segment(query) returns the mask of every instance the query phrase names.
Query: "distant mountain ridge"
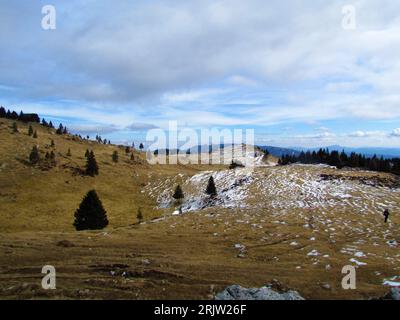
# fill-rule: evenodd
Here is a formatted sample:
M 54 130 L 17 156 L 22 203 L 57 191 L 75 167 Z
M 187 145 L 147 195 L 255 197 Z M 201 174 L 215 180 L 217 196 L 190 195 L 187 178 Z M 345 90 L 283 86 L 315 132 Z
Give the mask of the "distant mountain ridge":
M 272 146 L 259 146 L 260 149 L 266 151 L 267 151 L 272 155 L 276 157 L 280 157 L 284 155 L 293 155 L 298 156 L 302 150 L 303 149 L 297 150 L 294 148 L 284 148 Z

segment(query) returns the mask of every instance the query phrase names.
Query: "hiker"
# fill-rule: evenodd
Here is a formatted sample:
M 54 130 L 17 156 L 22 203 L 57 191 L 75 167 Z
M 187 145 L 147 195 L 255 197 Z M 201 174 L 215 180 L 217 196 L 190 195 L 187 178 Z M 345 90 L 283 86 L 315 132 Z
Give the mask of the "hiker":
M 390 213 L 388 209 L 385 209 L 384 213 L 383 214 L 385 218 L 385 223 L 387 223 Z

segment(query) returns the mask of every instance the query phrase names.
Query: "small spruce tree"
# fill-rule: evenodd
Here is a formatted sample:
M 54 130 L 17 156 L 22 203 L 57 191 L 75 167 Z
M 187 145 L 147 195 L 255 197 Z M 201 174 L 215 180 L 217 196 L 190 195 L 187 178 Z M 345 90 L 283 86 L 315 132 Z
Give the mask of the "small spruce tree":
M 18 132 L 18 127 L 16 122 L 14 122 L 12 126 L 13 133 L 18 133 L 19 131 Z
M 133 161 L 135 160 L 134 154 L 132 152 L 131 155 L 130 160 Z
M 40 161 L 40 157 L 39 152 L 37 146 L 33 146 L 33 147 L 29 156 L 30 163 L 34 165 L 36 164 Z
M 217 195 L 217 191 L 215 185 L 213 177 L 211 176 L 209 179 L 208 184 L 206 190 L 206 194 L 207 194 L 211 196 L 215 196 Z
M 112 161 L 116 163 L 118 162 L 118 152 L 116 151 L 114 151 L 112 155 Z
M 137 216 L 136 217 L 139 223 L 141 223 L 143 220 L 143 215 L 141 209 L 142 208 L 138 208 L 137 212 Z
M 177 185 L 177 186 L 173 195 L 173 198 L 177 200 L 180 200 L 184 198 L 184 195 L 182 189 L 180 185 Z
M 28 131 L 28 135 L 31 136 L 33 135 L 33 129 L 31 125 L 29 125 Z
M 33 134 L 33 138 L 36 138 L 34 139 L 38 138 L 37 131 L 35 130 Z
M 99 174 L 99 169 L 93 151 L 90 151 L 90 152 L 87 158 L 86 169 L 86 174 L 93 177 L 94 176 Z
M 99 230 L 104 228 L 109 224 L 107 217 L 106 212 L 95 190 L 90 190 L 86 195 L 82 201 L 79 207 L 75 213 L 75 220 L 73 224 L 77 231 L 86 230 Z
M 88 158 L 90 153 L 88 149 L 86 149 L 85 156 L 87 158 Z
M 57 130 L 56 129 L 56 134 L 60 134 L 59 135 L 63 134 L 63 130 L 64 130 L 63 126 L 60 122 L 60 124 Z
M 52 138 L 50 146 L 53 147 L 55 147 L 55 144 L 53 139 Z
M 50 152 L 50 156 L 49 157 L 51 166 L 56 166 L 56 160 L 54 151 L 53 150 Z

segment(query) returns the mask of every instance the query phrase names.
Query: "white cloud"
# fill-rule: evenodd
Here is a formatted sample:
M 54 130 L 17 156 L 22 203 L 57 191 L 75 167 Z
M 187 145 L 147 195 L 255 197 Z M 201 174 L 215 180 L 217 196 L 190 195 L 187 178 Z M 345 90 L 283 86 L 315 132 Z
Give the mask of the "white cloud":
M 397 129 L 394 129 L 390 135 L 393 137 L 400 137 L 400 128 L 395 128 Z
M 360 130 L 353 132 L 347 135 L 347 136 L 352 137 L 360 138 L 377 137 L 383 137 L 388 135 L 383 132 L 379 131 L 363 131 Z

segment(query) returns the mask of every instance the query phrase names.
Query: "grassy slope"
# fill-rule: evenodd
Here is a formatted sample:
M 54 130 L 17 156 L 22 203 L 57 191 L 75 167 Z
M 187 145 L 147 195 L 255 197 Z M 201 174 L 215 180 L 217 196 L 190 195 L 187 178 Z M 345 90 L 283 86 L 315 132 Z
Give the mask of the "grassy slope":
M 201 166 L 150 166 L 145 160 L 145 154 L 135 152 L 136 161 L 130 161 L 130 154 L 126 154 L 124 148 L 112 145 L 103 145 L 90 141 L 74 141 L 72 136 L 56 135 L 55 130 L 51 130 L 38 125 L 32 125 L 38 133 L 37 139 L 28 136 L 28 125 L 18 122 L 19 133 L 12 134 L 11 126 L 13 121 L 0 118 L 0 207 L 1 215 L 0 232 L 10 232 L 31 230 L 72 231 L 73 214 L 86 192 L 93 188 L 97 190 L 109 217 L 111 227 L 127 226 L 136 222 L 136 210 L 141 207 L 146 220 L 163 215 L 163 211 L 155 209 L 155 202 L 141 192 L 150 179 L 156 179 L 162 177 L 172 177 L 179 173 L 191 175 L 201 170 Z M 34 145 L 38 145 L 42 156 L 53 149 L 56 154 L 57 166 L 49 171 L 45 171 L 27 164 L 29 153 Z M 100 170 L 100 174 L 94 178 L 78 174 L 76 169 L 84 169 L 86 159 L 84 155 L 87 148 L 94 151 Z M 113 163 L 111 156 L 116 149 L 119 154 L 119 163 Z M 50 147 L 51 139 L 56 143 L 54 149 Z M 66 157 L 69 148 L 73 156 Z
M 208 166 L 149 166 L 144 160 L 144 155 L 136 152 L 137 162 L 132 164 L 122 148 L 83 141 L 73 141 L 71 136 L 57 136 L 47 129 L 37 125 L 38 139 L 27 136 L 28 126 L 19 123 L 20 133 L 12 134 L 11 122 L 0 118 L 0 298 L 129 298 L 133 299 L 164 298 L 211 298 L 214 293 L 231 284 L 240 284 L 244 286 L 262 286 L 274 278 L 299 291 L 306 298 L 351 299 L 382 295 L 387 289 L 382 286 L 382 278 L 395 275 L 398 271 L 397 264 L 377 257 L 371 257 L 367 266 L 357 269 L 358 290 L 345 291 L 341 289 L 341 267 L 349 262 L 349 257 L 339 252 L 349 241 L 348 236 L 339 233 L 336 244 L 329 243 L 329 237 L 321 235 L 316 243 L 309 240 L 313 234 L 293 215 L 285 226 L 274 224 L 269 207 L 253 213 L 243 210 L 209 209 L 179 217 L 168 216 L 165 220 L 134 226 L 137 207 L 142 207 L 146 221 L 164 214 L 163 210 L 155 209 L 155 199 L 142 192 L 148 183 L 162 180 L 179 181 L 178 173 L 193 175 L 202 170 L 218 169 Z M 72 226 L 73 214 L 85 193 L 95 187 L 108 213 L 110 226 L 102 232 L 75 232 Z M 49 171 L 43 171 L 25 164 L 32 146 L 37 143 L 41 151 L 46 151 L 52 138 L 55 142 L 58 165 Z M 76 169 L 85 167 L 84 153 L 87 148 L 94 150 L 100 169 L 100 176 L 93 178 L 77 175 Z M 57 291 L 40 290 L 41 266 L 51 264 L 57 267 Z M 389 248 L 381 238 L 378 248 L 369 243 L 362 247 L 364 251 L 392 257 L 396 255 L 396 248 Z M 331 256 L 326 262 L 316 265 L 305 254 L 315 248 Z M 238 250 L 233 247 L 238 242 L 249 248 L 245 258 L 237 258 Z M 263 229 L 255 229 L 249 224 L 237 223 L 236 219 L 248 219 L 263 225 Z M 114 165 L 110 159 L 114 150 L 119 150 L 120 162 Z M 63 239 L 75 244 L 70 249 L 57 244 Z M 288 245 L 295 240 L 303 244 L 300 248 Z M 329 290 L 322 287 L 322 283 L 328 283 L 333 287 Z M 266 217 L 263 223 L 257 220 L 258 215 Z M 324 269 L 327 262 L 333 267 L 330 271 Z M 69 147 L 72 153 L 70 158 L 65 156 Z M 122 271 L 128 271 L 128 278 L 121 276 Z M 394 217 L 394 228 L 398 223 L 398 218 Z M 381 272 L 380 276 L 373 275 L 376 270 Z

